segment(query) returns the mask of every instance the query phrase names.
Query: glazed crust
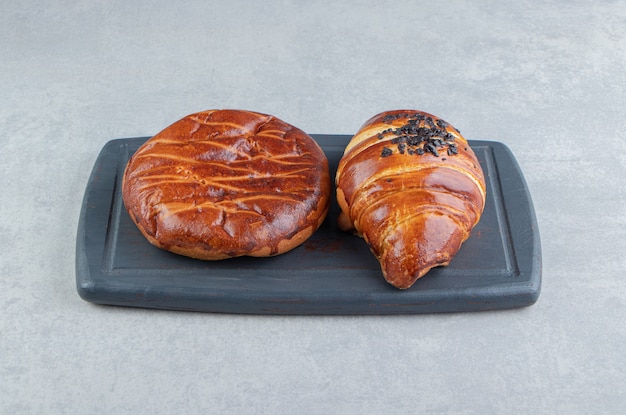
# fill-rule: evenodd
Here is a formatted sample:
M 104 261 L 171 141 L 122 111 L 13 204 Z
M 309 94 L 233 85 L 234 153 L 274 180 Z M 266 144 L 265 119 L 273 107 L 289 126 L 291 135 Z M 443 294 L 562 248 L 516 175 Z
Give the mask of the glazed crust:
M 433 267 L 448 265 L 479 220 L 484 208 L 486 191 L 484 175 L 477 158 L 464 137 L 452 126 L 434 115 L 414 110 L 398 110 L 381 113 L 368 120 L 350 141 L 339 164 L 336 177 L 337 197 L 341 212 L 337 222 L 342 230 L 354 232 L 363 237 L 380 263 L 384 278 L 392 285 L 401 289 L 409 288 Z
M 178 254 L 205 260 L 217 260 L 241 256 L 265 257 L 284 253 L 303 243 L 321 225 L 328 211 L 331 187 L 327 158 L 317 143 L 306 133 L 270 115 L 240 110 L 210 110 L 189 115 L 169 126 L 141 146 L 128 162 L 123 179 L 122 196 L 130 216 L 144 236 L 155 246 Z

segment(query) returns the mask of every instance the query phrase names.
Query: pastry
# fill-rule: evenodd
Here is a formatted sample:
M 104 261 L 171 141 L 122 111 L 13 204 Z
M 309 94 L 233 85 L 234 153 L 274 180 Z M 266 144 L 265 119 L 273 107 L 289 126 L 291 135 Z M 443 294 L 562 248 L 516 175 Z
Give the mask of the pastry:
M 328 211 L 331 188 L 327 157 L 317 143 L 303 131 L 273 116 L 242 110 L 210 110 L 189 115 L 169 126 L 143 144 L 129 160 L 123 177 L 122 196 L 130 217 L 150 243 L 158 247 L 178 254 L 205 260 L 218 260 L 242 256 L 266 257 L 284 253 L 303 243 L 322 223 Z
M 385 281 L 398 288 L 407 289 L 434 267 L 448 265 L 479 220 L 484 208 L 486 192 L 484 174 L 476 157 L 465 138 L 451 125 L 436 116 L 416 110 L 397 110 L 378 114 L 367 121 L 346 146 L 336 174 L 337 198 L 341 211 L 338 220 L 339 227 L 346 231 L 352 231 L 363 237 L 380 263 Z

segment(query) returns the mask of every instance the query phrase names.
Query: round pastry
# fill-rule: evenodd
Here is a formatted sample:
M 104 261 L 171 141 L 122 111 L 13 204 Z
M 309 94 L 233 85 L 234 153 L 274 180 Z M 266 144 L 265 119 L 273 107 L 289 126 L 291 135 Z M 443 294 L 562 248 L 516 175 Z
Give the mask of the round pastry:
M 317 143 L 303 131 L 272 116 L 243 110 L 210 110 L 189 115 L 171 125 L 143 144 L 129 160 L 123 178 L 122 196 L 130 216 L 144 236 L 155 246 L 178 254 L 205 260 L 217 260 L 241 256 L 265 257 L 284 253 L 301 244 L 317 230 L 328 213 L 331 188 L 327 157 Z

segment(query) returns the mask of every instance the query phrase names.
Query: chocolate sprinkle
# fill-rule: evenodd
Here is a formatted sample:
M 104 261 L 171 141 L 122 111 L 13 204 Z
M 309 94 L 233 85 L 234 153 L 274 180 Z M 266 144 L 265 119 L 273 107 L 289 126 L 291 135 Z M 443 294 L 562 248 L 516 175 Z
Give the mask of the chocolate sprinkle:
M 407 114 L 409 113 L 399 113 L 397 114 L 389 114 L 383 117 L 383 122 L 389 124 L 398 119 L 405 119 L 406 123 L 397 128 L 389 128 L 377 134 L 377 138 L 381 139 L 390 134 L 395 135 L 390 141 L 396 148 L 399 154 L 418 155 L 429 153 L 437 157 L 440 155 L 440 151 L 445 150 L 447 155 L 451 156 L 459 154 L 457 146 L 453 141 L 457 138 L 446 129 L 451 128 L 458 132 L 458 130 L 443 120 L 431 116 L 427 116 L 421 113 Z M 388 147 L 384 147 L 381 153 L 381 157 L 388 157 L 394 153 L 393 149 Z
M 429 152 L 438 157 L 439 155 L 437 151 L 436 147 L 433 143 L 429 142 L 424 145 L 424 150 L 425 152 Z

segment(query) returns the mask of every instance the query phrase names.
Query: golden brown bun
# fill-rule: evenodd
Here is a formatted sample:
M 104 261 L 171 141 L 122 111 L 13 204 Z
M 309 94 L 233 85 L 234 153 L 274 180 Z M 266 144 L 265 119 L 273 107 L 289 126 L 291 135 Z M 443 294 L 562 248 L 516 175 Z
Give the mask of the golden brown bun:
M 171 125 L 143 144 L 130 159 L 124 173 L 122 194 L 125 205 L 132 219 L 146 238 L 155 246 L 183 255 L 206 260 L 216 260 L 240 256 L 269 256 L 281 254 L 301 244 L 321 225 L 328 211 L 331 188 L 327 157 L 316 142 L 304 132 L 270 115 L 238 110 L 210 110 L 187 116 Z
M 341 229 L 354 231 L 364 238 L 379 261 L 385 278 L 393 286 L 403 289 L 408 288 L 433 267 L 447 265 L 480 219 L 485 203 L 485 182 L 483 172 L 475 155 L 459 131 L 444 121 L 430 114 L 413 110 L 398 110 L 378 114 L 366 122 L 348 144 L 338 167 L 336 178 L 338 204 L 342 211 L 338 220 Z

